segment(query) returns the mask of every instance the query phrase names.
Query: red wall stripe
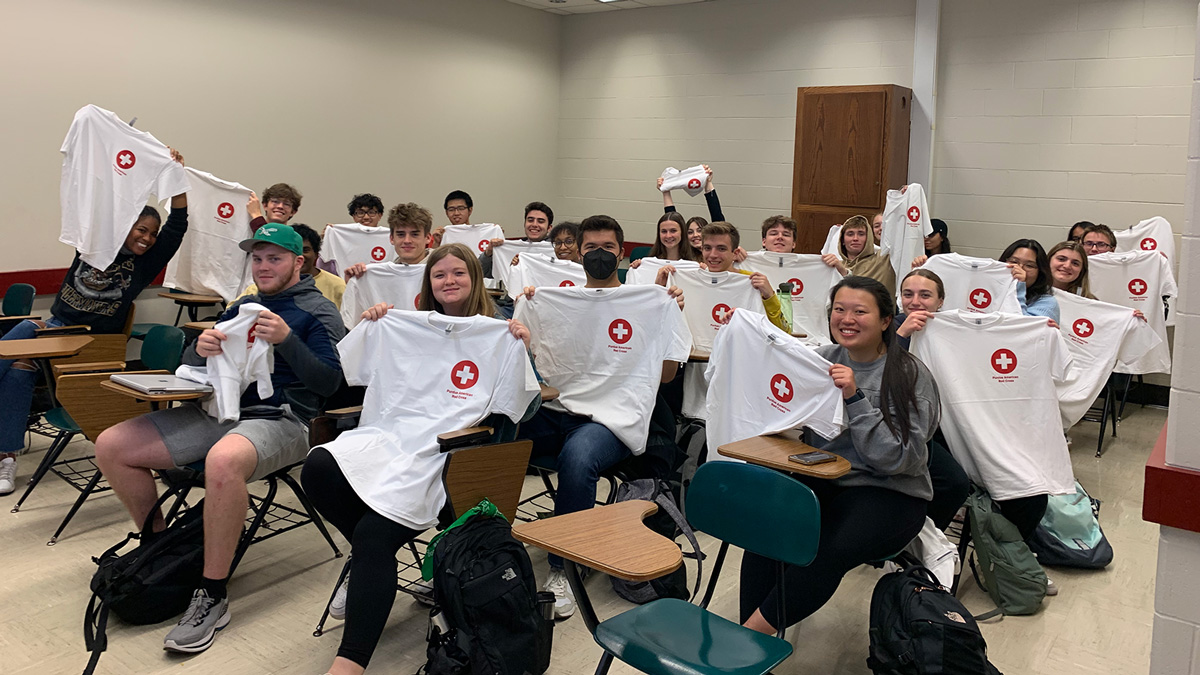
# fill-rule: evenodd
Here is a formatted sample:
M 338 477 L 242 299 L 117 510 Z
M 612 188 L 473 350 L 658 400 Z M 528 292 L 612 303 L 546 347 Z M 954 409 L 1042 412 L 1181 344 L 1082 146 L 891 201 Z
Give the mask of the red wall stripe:
M 1200 532 L 1200 472 L 1171 466 L 1165 464 L 1165 450 L 1167 435 L 1167 428 L 1165 424 L 1145 466 L 1143 510 L 1143 520 L 1194 532 Z
M 0 272 L 0 295 L 12 285 L 18 283 L 28 283 L 34 286 L 38 295 L 52 295 L 57 293 L 68 271 L 68 268 L 53 268 L 47 269 Z M 165 274 L 165 269 L 153 280 L 152 285 L 162 285 Z

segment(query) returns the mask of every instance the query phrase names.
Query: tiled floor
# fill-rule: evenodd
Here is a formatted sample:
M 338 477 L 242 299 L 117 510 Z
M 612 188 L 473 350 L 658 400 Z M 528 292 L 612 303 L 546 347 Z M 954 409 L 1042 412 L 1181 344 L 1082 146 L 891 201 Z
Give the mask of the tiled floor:
M 1116 552 L 1114 563 L 1100 572 L 1052 570 L 1051 574 L 1061 589 L 1060 595 L 1046 600 L 1043 611 L 1031 617 L 1010 617 L 983 627 L 993 661 L 1005 674 L 1126 674 L 1146 672 L 1148 667 L 1158 526 L 1141 521 L 1143 463 L 1166 418 L 1165 411 L 1132 406 L 1120 428 L 1120 438 L 1108 441 L 1103 459 L 1094 458 L 1095 423 L 1074 428 L 1073 460 L 1077 477 L 1103 504 L 1100 520 Z M 233 620 L 208 652 L 187 658 L 169 655 L 160 649 L 169 624 L 134 628 L 112 621 L 109 650 L 100 661 L 98 673 L 254 673 L 321 674 L 330 665 L 341 633 L 336 621 L 322 638 L 311 634 L 341 567 L 313 527 L 302 529 L 251 547 L 230 587 Z M 0 674 L 80 673 L 87 660 L 81 633 L 94 557 L 121 538 L 131 525 L 111 492 L 88 501 L 56 547 L 45 543 L 77 493 L 53 476 L 41 485 L 18 515 L 7 512 L 19 493 L 0 498 L 0 556 L 5 573 L 0 582 Z M 866 673 L 868 602 L 878 571 L 864 567 L 850 573 L 830 604 L 789 634 L 797 653 L 774 672 L 788 674 Z M 374 660 L 370 672 L 413 674 L 423 661 L 426 611 L 401 594 Z M 557 626 L 551 673 L 592 673 L 600 652 L 577 616 Z M 736 556 L 732 558 L 712 607 L 729 618 L 736 614 Z M 627 606 L 612 593 L 605 579 L 596 575 L 587 581 L 602 617 Z M 986 596 L 969 581 L 959 597 L 976 613 L 992 608 Z M 47 443 L 38 438 L 35 453 L 21 458 L 17 487 L 22 488 Z M 545 556 L 530 551 L 539 575 L 545 572 Z M 90 444 L 77 440 L 67 452 L 84 453 Z M 613 672 L 633 672 L 618 664 Z

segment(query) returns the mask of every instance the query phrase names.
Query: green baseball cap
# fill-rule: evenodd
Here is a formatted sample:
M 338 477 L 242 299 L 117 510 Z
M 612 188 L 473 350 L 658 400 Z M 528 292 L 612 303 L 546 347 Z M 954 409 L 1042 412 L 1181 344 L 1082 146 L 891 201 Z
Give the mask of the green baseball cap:
M 253 237 L 240 242 L 239 247 L 243 250 L 248 252 L 252 251 L 255 245 L 261 242 L 276 245 L 298 255 L 303 255 L 303 238 L 291 226 L 283 224 L 269 223 L 257 229 Z

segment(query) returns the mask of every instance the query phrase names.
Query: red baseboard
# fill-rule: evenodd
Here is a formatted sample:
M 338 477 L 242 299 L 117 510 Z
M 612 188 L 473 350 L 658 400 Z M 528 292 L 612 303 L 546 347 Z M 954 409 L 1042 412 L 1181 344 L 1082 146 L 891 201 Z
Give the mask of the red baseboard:
M 1167 428 L 1165 424 L 1146 464 L 1143 505 L 1143 520 L 1193 532 L 1200 532 L 1200 472 L 1167 465 L 1165 461 L 1165 448 L 1167 440 Z

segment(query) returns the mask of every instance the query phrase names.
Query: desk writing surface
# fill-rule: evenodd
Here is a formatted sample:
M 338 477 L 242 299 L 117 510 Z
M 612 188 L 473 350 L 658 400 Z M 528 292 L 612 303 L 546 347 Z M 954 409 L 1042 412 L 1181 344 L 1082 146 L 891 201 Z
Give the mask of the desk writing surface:
M 551 386 L 544 383 L 540 383 L 540 397 L 542 402 L 545 402 L 558 399 L 560 395 L 560 391 L 554 387 Z
M 796 474 L 829 479 L 837 478 L 849 472 L 851 468 L 850 462 L 841 457 L 837 457 L 836 461 L 808 466 L 790 461 L 789 455 L 810 452 L 816 449 L 800 441 L 776 435 L 755 437 L 723 445 L 718 448 L 719 454 L 751 463 Z
M 512 532 L 516 539 L 604 573 L 631 581 L 644 581 L 656 578 L 677 569 L 682 563 L 682 552 L 675 543 L 647 528 L 641 519 L 657 511 L 656 504 L 641 500 L 631 500 L 539 520 L 514 524 Z
M 183 324 L 183 328 L 198 330 L 202 331 L 213 328 L 217 322 L 215 321 L 191 321 Z
M 0 359 L 12 360 L 17 359 L 31 359 L 64 357 L 77 355 L 84 347 L 93 342 L 93 338 L 87 335 L 70 335 L 66 336 L 42 337 L 28 339 L 0 341 Z
M 105 380 L 100 383 L 101 387 L 111 390 L 141 401 L 156 402 L 162 402 L 194 400 L 207 396 L 213 392 L 184 392 L 157 394 L 145 393 L 110 380 Z
M 698 351 L 693 349 L 690 354 L 688 360 L 690 362 L 708 362 L 710 358 L 710 352 Z
M 188 293 L 182 293 L 160 292 L 158 296 L 164 298 L 170 299 L 180 304 L 203 304 L 207 305 L 220 303 L 224 300 L 218 296 L 212 296 Z

